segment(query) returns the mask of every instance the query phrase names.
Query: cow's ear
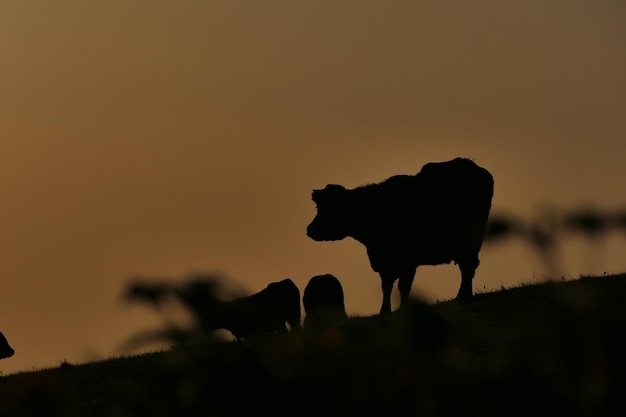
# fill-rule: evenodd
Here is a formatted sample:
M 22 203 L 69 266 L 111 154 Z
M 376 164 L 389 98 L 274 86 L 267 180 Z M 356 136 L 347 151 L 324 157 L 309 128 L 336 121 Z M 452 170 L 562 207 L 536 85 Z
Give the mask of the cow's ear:
M 322 194 L 323 190 L 315 189 L 317 190 L 313 190 L 312 195 L 312 200 L 317 204 L 319 204 L 320 194 L 321 192 Z
M 313 190 L 312 197 L 313 201 L 317 203 L 321 200 L 326 200 L 339 192 L 345 191 L 345 187 L 339 185 L 333 184 L 329 184 L 323 189 L 319 189 Z
M 344 186 L 335 184 L 328 184 L 324 189 L 324 191 L 337 192 L 345 191 L 346 190 Z

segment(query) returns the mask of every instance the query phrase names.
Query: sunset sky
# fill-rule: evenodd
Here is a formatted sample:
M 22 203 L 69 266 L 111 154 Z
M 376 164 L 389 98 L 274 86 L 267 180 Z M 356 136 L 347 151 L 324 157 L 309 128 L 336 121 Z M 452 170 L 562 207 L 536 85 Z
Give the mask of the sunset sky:
M 494 210 L 529 216 L 545 204 L 567 208 L 590 204 L 610 209 L 626 206 L 626 6 L 619 0 L 433 1 L 316 0 L 312 1 L 33 0 L 0 2 L 0 311 L 0 328 L 16 351 L 15 357 L 0 361 L 1 374 L 119 355 L 119 345 L 135 332 L 160 325 L 160 316 L 144 306 L 125 304 L 119 299 L 131 277 L 183 279 L 193 272 L 219 274 L 248 292 L 258 292 L 270 282 L 290 277 L 302 291 L 312 276 L 331 272 L 342 281 L 348 314 L 375 314 L 382 300 L 379 277 L 371 270 L 364 247 L 354 240 L 318 243 L 306 237 L 306 227 L 316 213 L 310 191 L 335 182 L 351 188 L 399 174 L 416 174 L 424 163 L 465 156 L 489 170 L 495 178 Z M 489 290 L 544 278 L 541 264 L 523 244 L 514 242 L 483 248 L 474 288 Z M 565 275 L 626 271 L 626 236 L 614 234 L 598 252 L 575 240 L 566 247 L 563 265 Z M 453 298 L 461 281 L 456 265 L 418 268 L 413 292 L 431 301 Z

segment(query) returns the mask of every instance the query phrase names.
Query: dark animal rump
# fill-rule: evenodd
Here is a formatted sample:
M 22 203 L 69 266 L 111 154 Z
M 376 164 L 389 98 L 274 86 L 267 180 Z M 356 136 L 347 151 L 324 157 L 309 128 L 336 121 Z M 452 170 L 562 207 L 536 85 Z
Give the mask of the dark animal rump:
M 330 274 L 313 276 L 305 288 L 303 296 L 303 303 L 305 312 L 307 316 L 316 314 L 319 309 L 332 308 L 342 312 L 345 317 L 344 295 L 341 283 L 336 277 Z
M 316 276 L 310 279 L 304 291 L 303 298 L 303 303 L 306 316 L 304 320 L 304 327 L 308 329 L 315 329 L 320 330 L 327 326 L 336 324 L 347 317 L 345 309 L 343 289 L 339 280 L 334 276 L 330 274 L 325 274 Z

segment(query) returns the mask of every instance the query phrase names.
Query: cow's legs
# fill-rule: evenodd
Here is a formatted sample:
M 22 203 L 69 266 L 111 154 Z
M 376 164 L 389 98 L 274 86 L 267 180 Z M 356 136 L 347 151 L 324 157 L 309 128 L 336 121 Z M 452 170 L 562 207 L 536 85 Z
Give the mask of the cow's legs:
M 393 288 L 395 278 L 391 277 L 381 274 L 381 280 L 383 295 L 383 300 L 381 308 L 380 313 L 387 313 L 391 312 L 391 295 Z
M 400 307 L 406 307 L 410 295 L 411 289 L 415 274 L 417 268 L 415 268 L 406 272 L 399 277 L 398 287 L 401 297 L 401 302 Z
M 478 256 L 471 258 L 459 261 L 458 264 L 462 277 L 461 285 L 458 293 L 455 299 L 464 300 L 472 298 L 472 281 L 479 263 Z
M 301 329 L 300 321 L 300 317 L 293 317 L 288 321 L 291 332 L 292 331 L 296 331 Z

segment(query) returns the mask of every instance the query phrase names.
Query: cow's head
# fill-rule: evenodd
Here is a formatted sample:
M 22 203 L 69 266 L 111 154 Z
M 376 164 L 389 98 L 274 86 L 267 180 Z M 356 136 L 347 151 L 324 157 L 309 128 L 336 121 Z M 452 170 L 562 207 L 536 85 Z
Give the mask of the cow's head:
M 348 236 L 347 227 L 348 214 L 347 205 L 347 190 L 341 185 L 330 184 L 321 190 L 314 190 L 312 194 L 312 200 L 316 203 L 317 209 L 317 214 L 311 223 L 307 226 L 307 235 L 314 240 L 319 241 L 341 240 Z

